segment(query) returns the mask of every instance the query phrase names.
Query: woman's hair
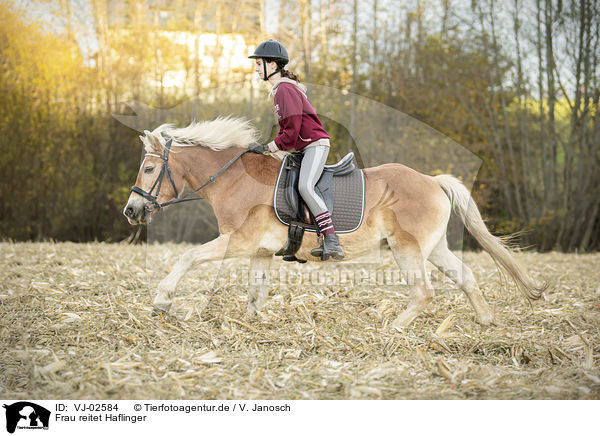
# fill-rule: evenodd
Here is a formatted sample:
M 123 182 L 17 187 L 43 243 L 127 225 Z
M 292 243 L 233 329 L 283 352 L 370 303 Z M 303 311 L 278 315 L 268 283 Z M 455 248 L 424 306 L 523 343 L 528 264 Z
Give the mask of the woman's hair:
M 282 77 L 285 77 L 298 82 L 300 81 L 297 75 L 292 72 L 287 70 L 283 68 L 285 64 L 284 64 L 280 62 L 276 62 L 278 67 L 281 71 L 280 72 Z

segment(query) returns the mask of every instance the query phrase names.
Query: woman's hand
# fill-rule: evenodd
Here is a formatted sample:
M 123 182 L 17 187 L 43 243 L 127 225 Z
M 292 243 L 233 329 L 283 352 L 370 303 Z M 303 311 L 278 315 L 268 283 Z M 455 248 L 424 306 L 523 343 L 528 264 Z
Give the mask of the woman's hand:
M 252 142 L 248 147 L 248 151 L 253 152 L 259 154 L 263 154 L 268 151 L 268 149 L 267 145 L 264 145 L 257 142 Z

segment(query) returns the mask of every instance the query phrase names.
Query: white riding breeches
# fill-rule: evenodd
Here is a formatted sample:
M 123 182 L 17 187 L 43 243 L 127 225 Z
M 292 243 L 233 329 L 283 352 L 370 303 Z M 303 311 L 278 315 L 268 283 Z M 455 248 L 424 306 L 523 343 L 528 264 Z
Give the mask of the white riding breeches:
M 328 210 L 323 200 L 318 195 L 315 190 L 315 186 L 321 175 L 329 152 L 329 145 L 309 145 L 301 151 L 304 155 L 302 160 L 299 177 L 298 186 L 299 192 L 314 217 Z M 321 143 L 328 143 L 328 141 L 321 140 Z

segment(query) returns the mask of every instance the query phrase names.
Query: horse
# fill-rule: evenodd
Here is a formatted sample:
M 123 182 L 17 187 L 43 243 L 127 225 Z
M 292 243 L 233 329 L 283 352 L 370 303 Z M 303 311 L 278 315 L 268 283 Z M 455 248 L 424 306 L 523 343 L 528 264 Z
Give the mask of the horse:
M 189 199 L 181 195 L 185 187 L 199 192 L 213 208 L 220 234 L 217 238 L 187 251 L 176 263 L 169 274 L 159 283 L 153 306 L 155 311 L 166 312 L 170 310 L 178 283 L 189 270 L 205 262 L 230 258 L 250 258 L 250 277 L 264 277 L 274 254 L 287 241 L 287 227 L 278 221 L 273 206 L 273 192 L 281 163 L 281 152 L 270 155 L 266 154 L 246 153 L 248 145 L 258 139 L 258 133 L 249 121 L 240 118 L 221 117 L 210 121 L 194 122 L 182 129 L 170 124 L 161 125 L 151 132 L 146 130 L 141 138 L 146 153 L 123 213 L 132 225 L 148 223 L 161 208 Z M 434 290 L 426 272 L 426 261 L 430 262 L 453 281 L 466 295 L 474 309 L 477 322 L 485 327 L 497 322 L 470 269 L 448 249 L 446 233 L 451 211 L 457 214 L 466 228 L 501 269 L 509 275 L 528 301 L 538 300 L 548 286 L 536 284 L 514 257 L 512 249 L 502 238 L 494 236 L 489 232 L 468 189 L 456 178 L 450 175 L 428 176 L 396 162 L 364 169 L 365 189 L 364 218 L 359 228 L 351 233 L 338 235 L 346 257 L 342 262 L 365 256 L 381 247 L 382 242 L 386 241 L 409 288 L 409 304 L 390 325 L 397 330 L 408 327 L 434 297 Z M 259 280 L 249 285 L 246 317 L 254 317 L 267 301 L 268 289 L 264 281 Z M 296 257 L 312 261 L 321 261 L 309 255 L 316 241 L 306 233 Z

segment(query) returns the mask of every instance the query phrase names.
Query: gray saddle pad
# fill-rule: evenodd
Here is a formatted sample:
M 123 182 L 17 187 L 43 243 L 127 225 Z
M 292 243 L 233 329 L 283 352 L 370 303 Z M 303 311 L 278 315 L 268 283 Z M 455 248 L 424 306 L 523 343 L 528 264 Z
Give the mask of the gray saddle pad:
M 349 174 L 342 176 L 333 176 L 333 203 L 332 220 L 336 233 L 349 233 L 358 229 L 363 221 L 364 213 L 365 186 L 363 169 L 356 169 Z M 284 160 L 280 168 L 274 192 L 274 207 L 277 217 L 282 224 L 289 225 L 290 221 L 297 221 L 293 218 L 294 212 L 286 200 L 285 193 L 286 180 L 288 171 Z M 317 232 L 313 228 L 307 227 L 306 231 Z

